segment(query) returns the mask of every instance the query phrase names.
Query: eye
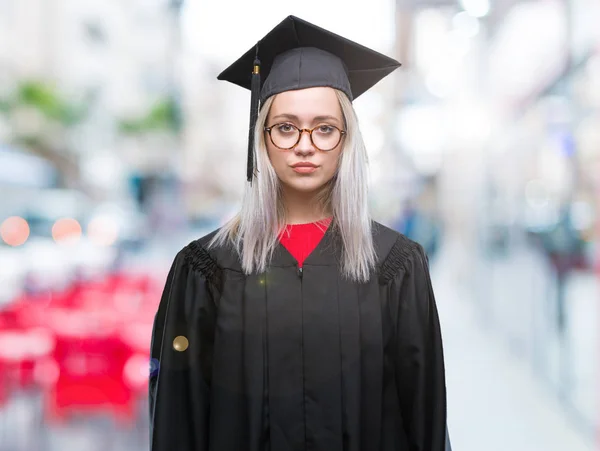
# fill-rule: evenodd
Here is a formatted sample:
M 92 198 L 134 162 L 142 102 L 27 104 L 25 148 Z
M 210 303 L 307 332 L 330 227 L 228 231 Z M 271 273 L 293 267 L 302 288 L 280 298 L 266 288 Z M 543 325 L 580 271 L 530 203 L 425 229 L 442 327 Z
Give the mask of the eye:
M 324 124 L 325 125 L 320 125 L 317 130 L 318 130 L 319 133 L 323 134 L 327 134 L 332 133 L 335 129 L 334 127 Z
M 277 130 L 282 133 L 290 133 L 295 132 L 295 127 L 291 124 L 285 123 L 277 126 Z

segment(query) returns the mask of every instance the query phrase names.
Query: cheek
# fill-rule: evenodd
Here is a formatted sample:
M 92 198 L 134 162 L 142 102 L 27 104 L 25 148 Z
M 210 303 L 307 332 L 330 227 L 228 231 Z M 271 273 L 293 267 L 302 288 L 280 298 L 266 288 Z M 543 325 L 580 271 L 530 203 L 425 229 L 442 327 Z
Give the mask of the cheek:
M 338 167 L 340 155 L 340 152 L 335 152 L 335 154 L 328 154 L 326 159 L 323 165 L 325 171 L 328 178 L 332 177 L 335 173 Z
M 282 152 L 272 146 L 268 145 L 267 148 L 267 154 L 270 161 L 273 167 L 278 170 L 281 166 L 285 164 L 285 157 L 284 152 Z

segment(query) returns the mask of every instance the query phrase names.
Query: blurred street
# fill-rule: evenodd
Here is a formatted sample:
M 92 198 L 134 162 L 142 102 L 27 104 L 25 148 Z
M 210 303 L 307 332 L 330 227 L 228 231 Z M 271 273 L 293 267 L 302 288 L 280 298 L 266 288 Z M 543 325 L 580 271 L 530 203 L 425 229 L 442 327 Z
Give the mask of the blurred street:
M 523 350 L 501 338 L 473 303 L 487 299 L 475 299 L 469 291 L 452 280 L 452 272 L 444 269 L 452 266 L 458 254 L 448 246 L 441 253 L 435 263 L 432 275 L 444 335 L 449 407 L 449 422 L 452 444 L 454 450 L 525 451 L 535 450 L 554 451 L 584 451 L 597 449 L 593 441 L 593 431 L 583 431 L 574 417 L 568 416 L 548 385 L 541 383 L 530 364 L 523 360 Z M 489 291 L 486 296 L 499 296 L 503 299 L 509 299 L 515 287 L 505 284 L 504 293 Z M 516 261 L 511 269 L 513 277 L 528 268 Z M 523 304 L 535 302 L 535 298 L 526 295 L 522 297 Z M 588 383 L 586 393 L 593 393 L 594 389 Z M 588 332 L 596 326 L 587 322 Z M 595 404 L 594 400 L 589 398 L 585 401 Z
M 600 448 L 600 120 L 600 2 L 593 0 L 376 0 L 362 2 L 308 0 L 291 7 L 272 0 L 204 2 L 193 0 L 0 0 L 0 451 L 144 451 L 148 449 L 148 374 L 151 327 L 170 264 L 181 247 L 221 226 L 238 211 L 245 187 L 249 91 L 217 80 L 217 75 L 285 16 L 293 14 L 399 60 L 403 66 L 353 102 L 369 158 L 369 201 L 372 218 L 422 244 L 429 257 L 442 327 L 447 374 L 449 428 L 454 451 L 592 451 Z

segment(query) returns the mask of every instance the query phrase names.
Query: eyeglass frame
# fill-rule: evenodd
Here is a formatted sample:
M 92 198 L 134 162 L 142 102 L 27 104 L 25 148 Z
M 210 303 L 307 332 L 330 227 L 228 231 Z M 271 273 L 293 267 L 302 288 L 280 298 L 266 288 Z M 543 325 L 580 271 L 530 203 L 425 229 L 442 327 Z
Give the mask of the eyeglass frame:
M 334 125 L 328 124 L 320 124 L 316 126 L 311 129 L 303 128 L 302 129 L 293 124 L 289 122 L 281 122 L 272 125 L 268 127 L 264 127 L 263 131 L 268 133 L 271 143 L 276 147 L 281 150 L 291 150 L 295 148 L 300 142 L 302 138 L 303 132 L 308 132 L 311 143 L 317 150 L 324 152 L 329 152 L 334 150 L 341 143 L 343 138 L 347 135 L 347 130 L 343 130 Z M 340 138 L 338 142 L 331 149 L 325 150 L 320 148 L 314 143 L 312 135 L 313 131 L 324 125 L 334 128 L 340 132 Z M 299 133 L 297 142 L 293 146 L 286 148 L 280 147 L 275 144 L 272 137 L 271 133 L 272 129 L 280 125 L 288 125 L 294 127 Z

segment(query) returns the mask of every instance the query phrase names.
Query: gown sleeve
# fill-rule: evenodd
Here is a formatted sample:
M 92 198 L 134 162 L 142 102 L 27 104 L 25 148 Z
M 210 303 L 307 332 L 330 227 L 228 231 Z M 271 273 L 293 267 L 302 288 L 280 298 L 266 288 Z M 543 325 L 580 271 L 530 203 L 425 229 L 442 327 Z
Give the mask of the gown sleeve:
M 395 355 L 395 366 L 396 382 L 405 432 L 409 442 L 411 451 L 451 451 L 447 422 L 445 371 L 441 332 L 438 314 L 428 267 L 428 260 L 422 246 L 402 237 L 391 252 L 392 268 L 388 267 L 394 274 L 391 284 L 392 295 L 396 300 Z
M 194 242 L 178 253 L 170 269 L 154 321 L 152 332 L 149 389 L 150 451 L 206 451 L 209 445 L 208 428 L 213 339 L 216 314 L 216 299 L 220 282 L 220 269 L 205 249 Z

